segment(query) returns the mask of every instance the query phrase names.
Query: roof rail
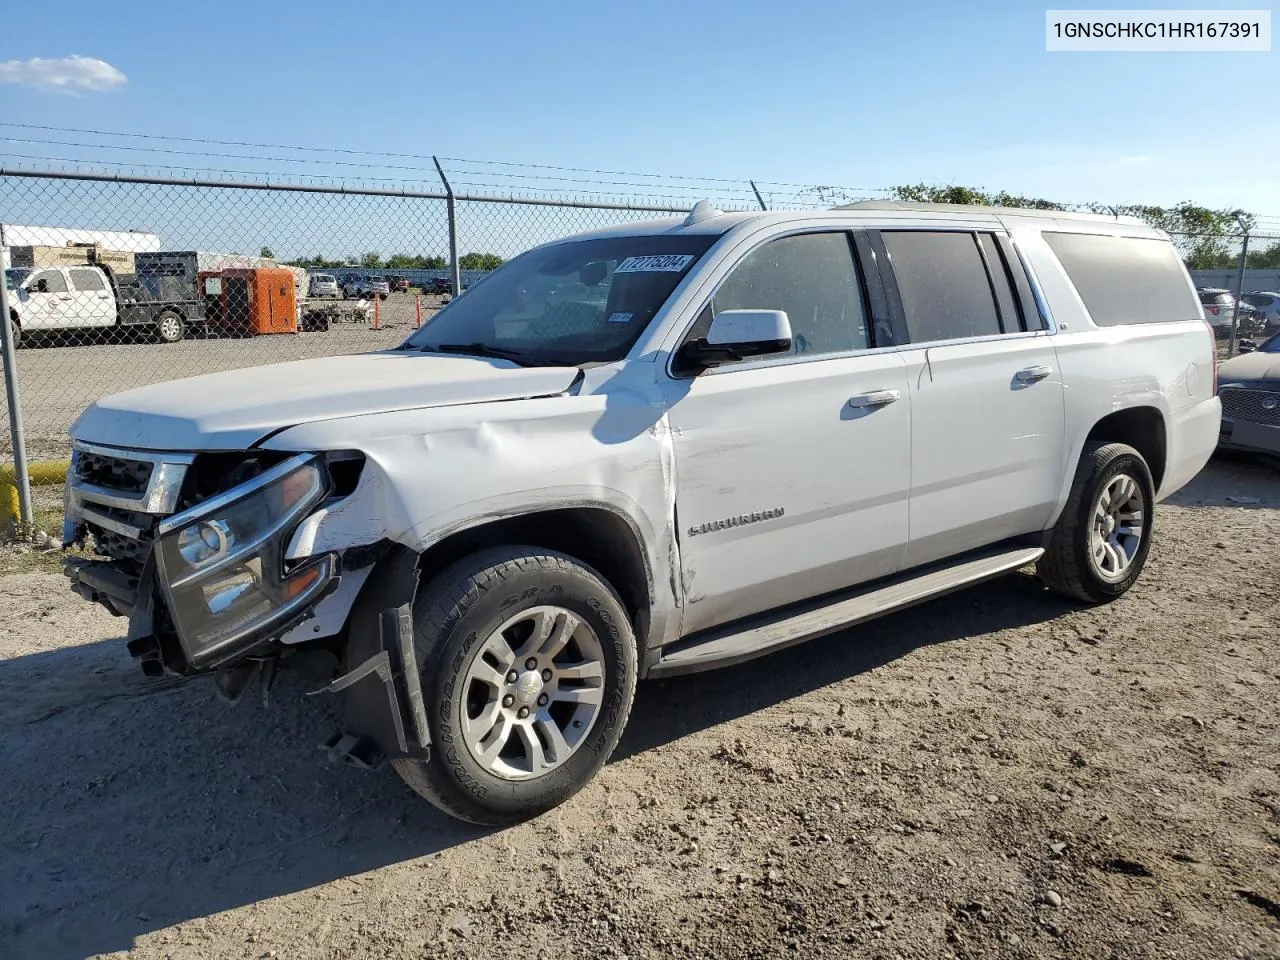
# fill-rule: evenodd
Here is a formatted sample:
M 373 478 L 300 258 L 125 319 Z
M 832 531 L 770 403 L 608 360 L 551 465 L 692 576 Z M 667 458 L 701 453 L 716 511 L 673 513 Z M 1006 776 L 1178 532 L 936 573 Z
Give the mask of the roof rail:
M 1005 216 L 1016 216 L 1129 224 L 1147 226 L 1137 217 L 1088 213 L 1081 213 L 1052 209 L 991 206 L 976 204 L 958 204 L 872 199 L 837 206 L 832 209 L 841 210 L 947 212 L 978 213 Z

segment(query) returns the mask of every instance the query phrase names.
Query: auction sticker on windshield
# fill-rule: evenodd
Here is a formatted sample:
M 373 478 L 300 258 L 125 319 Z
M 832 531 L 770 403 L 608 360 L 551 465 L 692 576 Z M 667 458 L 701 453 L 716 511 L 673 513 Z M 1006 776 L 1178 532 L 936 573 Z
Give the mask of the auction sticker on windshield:
M 619 273 L 642 272 L 681 272 L 695 257 L 688 255 L 649 255 L 628 257 L 619 263 L 614 272 Z

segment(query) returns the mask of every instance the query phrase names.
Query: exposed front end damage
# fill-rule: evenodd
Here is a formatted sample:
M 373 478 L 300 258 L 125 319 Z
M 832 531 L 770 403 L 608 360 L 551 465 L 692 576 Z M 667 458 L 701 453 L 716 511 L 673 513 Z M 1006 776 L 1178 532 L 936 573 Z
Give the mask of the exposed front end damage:
M 278 667 L 304 667 L 322 691 L 343 694 L 346 723 L 327 745 L 333 757 L 373 767 L 388 759 L 424 756 L 429 744 L 413 647 L 411 606 L 417 581 L 417 553 L 384 539 L 313 549 L 318 520 L 339 513 L 361 484 L 365 458 L 357 452 L 306 454 L 260 451 L 233 453 L 166 454 L 77 443 L 67 484 L 64 544 L 89 546 L 93 555 L 68 557 L 64 568 L 76 593 L 129 620 L 127 647 L 148 676 L 213 674 L 220 693 L 234 702 L 257 677 L 265 696 Z

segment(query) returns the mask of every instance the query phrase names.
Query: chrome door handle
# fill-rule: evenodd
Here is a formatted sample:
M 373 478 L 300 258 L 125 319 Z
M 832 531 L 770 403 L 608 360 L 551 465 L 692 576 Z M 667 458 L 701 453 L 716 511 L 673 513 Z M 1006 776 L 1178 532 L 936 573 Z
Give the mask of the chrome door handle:
M 860 409 L 881 407 L 892 403 L 900 399 L 901 393 L 897 388 L 872 391 L 849 398 L 848 403 L 850 407 Z
M 1045 379 L 1052 375 L 1053 371 L 1052 367 L 1048 365 L 1037 365 L 1018 371 L 1015 375 L 1015 380 L 1020 383 L 1028 384 L 1037 382 Z

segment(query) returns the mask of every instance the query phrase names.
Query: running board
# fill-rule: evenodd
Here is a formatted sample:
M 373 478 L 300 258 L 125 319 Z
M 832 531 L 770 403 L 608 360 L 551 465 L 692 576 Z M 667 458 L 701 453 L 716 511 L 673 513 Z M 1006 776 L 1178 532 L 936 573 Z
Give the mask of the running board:
M 661 677 L 696 672 L 738 663 L 863 622 L 1013 571 L 1038 560 L 1045 551 L 1040 547 L 1016 547 L 969 557 L 961 562 L 860 591 L 821 605 L 810 604 L 780 615 L 776 613 L 681 643 L 650 669 L 648 677 Z

